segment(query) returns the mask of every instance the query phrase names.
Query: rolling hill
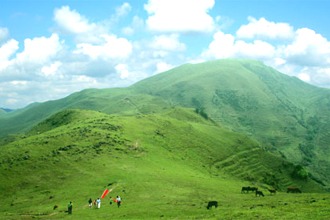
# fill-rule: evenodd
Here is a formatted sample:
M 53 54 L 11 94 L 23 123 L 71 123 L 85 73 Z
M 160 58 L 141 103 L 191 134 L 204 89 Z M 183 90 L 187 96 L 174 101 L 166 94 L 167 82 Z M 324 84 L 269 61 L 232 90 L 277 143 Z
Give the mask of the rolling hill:
M 317 181 L 324 185 L 330 185 L 326 177 L 330 167 L 328 159 L 330 155 L 330 149 L 327 144 L 330 140 L 330 90 L 315 87 L 301 81 L 296 78 L 285 75 L 257 61 L 245 60 L 220 60 L 197 64 L 188 64 L 139 82 L 132 87 L 140 93 L 148 94 L 165 99 L 173 106 L 184 106 L 199 109 L 206 113 L 213 121 L 235 131 L 244 133 L 259 140 L 265 148 L 271 151 L 277 151 L 293 162 L 307 167 Z
M 144 80 L 126 88 L 98 89 L 88 89 L 70 95 L 62 99 L 33 104 L 21 109 L 0 115 L 0 173 L 2 181 L 0 190 L 6 199 L 6 205 L 1 207 L 6 219 L 17 218 L 12 208 L 19 210 L 18 215 L 36 218 L 38 212 L 48 219 L 53 213 L 55 218 L 64 214 L 47 209 L 53 204 L 61 203 L 81 193 L 85 200 L 101 191 L 109 184 L 116 188 L 116 192 L 123 194 L 134 207 L 130 207 L 127 214 L 116 212 L 115 216 L 130 218 L 148 216 L 148 210 L 155 219 L 164 216 L 171 219 L 178 215 L 194 218 L 213 218 L 201 210 L 207 200 L 222 198 L 230 205 L 240 201 L 235 207 L 240 214 L 243 205 L 241 199 L 252 206 L 253 202 L 236 194 L 242 185 L 254 184 L 263 189 L 275 188 L 282 192 L 290 185 L 298 186 L 305 192 L 318 192 L 329 190 L 330 152 L 328 145 L 330 138 L 330 90 L 315 87 L 281 73 L 257 61 L 229 59 L 196 64 L 187 64 Z M 93 216 L 79 199 L 79 205 L 82 215 Z M 147 199 L 150 206 L 156 205 L 157 209 L 149 210 L 138 203 Z M 267 206 L 271 207 L 277 202 L 270 199 Z M 25 205 L 32 200 L 35 208 Z M 233 218 L 233 214 L 227 211 L 228 219 Z M 185 207 L 176 208 L 178 202 Z M 267 219 L 266 211 L 262 216 Z M 192 211 L 192 206 L 198 210 Z M 106 216 L 104 210 L 101 215 Z
M 322 192 L 317 183 L 296 178 L 292 174 L 295 169 L 295 165 L 282 158 L 265 151 L 258 143 L 244 135 L 224 129 L 196 114 L 194 110 L 176 107 L 160 113 L 134 116 L 111 115 L 89 110 L 63 110 L 48 118 L 34 127 L 23 136 L 3 146 L 0 155 L 2 204 L 0 208 L 3 219 L 32 218 L 48 218 L 62 219 L 65 215 L 66 201 L 73 201 L 75 218 L 108 218 L 110 208 L 112 217 L 133 219 L 165 217 L 167 219 L 178 218 L 200 218 L 205 219 L 214 217 L 215 213 L 207 212 L 206 203 L 210 200 L 221 200 L 223 204 L 232 205 L 239 215 L 242 206 L 253 206 L 253 194 L 240 194 L 241 186 L 253 184 L 263 190 L 267 197 L 266 204 L 270 207 L 277 202 L 266 193 L 268 188 L 275 188 L 283 192 L 290 185 L 298 186 L 305 192 Z M 122 213 L 109 206 L 110 197 L 103 199 L 104 207 L 101 212 L 94 212 L 88 208 L 87 201 L 90 197 L 95 198 L 99 197 L 105 188 L 112 189 L 111 196 L 121 195 L 123 199 Z M 290 202 L 294 197 L 290 195 L 282 198 Z M 227 209 L 227 217 L 232 218 L 233 214 Z M 59 210 L 52 210 L 54 205 L 60 206 Z M 268 210 L 263 215 L 270 215 Z M 216 215 L 223 216 L 223 211 Z M 151 210 L 147 207 L 158 207 Z M 330 202 L 330 197 L 326 202 Z

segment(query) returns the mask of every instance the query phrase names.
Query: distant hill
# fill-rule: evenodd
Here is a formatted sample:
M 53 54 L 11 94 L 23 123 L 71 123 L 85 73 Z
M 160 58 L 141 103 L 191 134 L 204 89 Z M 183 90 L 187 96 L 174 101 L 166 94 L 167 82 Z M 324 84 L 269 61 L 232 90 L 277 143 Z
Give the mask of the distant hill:
M 0 115 L 4 113 L 10 112 L 14 110 L 6 108 L 5 108 L 0 108 Z
M 36 103 L 19 110 L 5 114 L 0 117 L 0 132 L 2 136 L 22 132 L 26 132 L 50 116 L 66 109 L 83 109 L 94 110 L 110 114 L 133 116 L 139 116 L 164 112 L 174 107 L 190 108 L 203 117 L 224 128 L 247 136 L 258 141 L 263 149 L 278 155 L 298 166 L 303 170 L 307 170 L 309 177 L 325 188 L 329 186 L 330 180 L 327 174 L 330 172 L 330 149 L 327 145 L 330 141 L 330 115 L 328 111 L 330 107 L 330 90 L 316 87 L 305 83 L 296 78 L 285 75 L 257 61 L 241 59 L 226 59 L 197 64 L 187 64 L 141 81 L 127 88 L 105 89 L 90 89 L 75 93 L 63 99 L 41 103 Z

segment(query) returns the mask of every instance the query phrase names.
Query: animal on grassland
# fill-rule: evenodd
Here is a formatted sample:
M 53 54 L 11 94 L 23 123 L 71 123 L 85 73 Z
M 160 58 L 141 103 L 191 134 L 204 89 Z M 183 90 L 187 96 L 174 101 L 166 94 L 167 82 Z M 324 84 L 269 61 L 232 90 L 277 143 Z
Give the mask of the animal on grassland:
M 216 201 L 209 201 L 207 205 L 207 209 L 209 209 L 213 207 L 213 205 L 216 209 L 218 206 L 218 202 Z

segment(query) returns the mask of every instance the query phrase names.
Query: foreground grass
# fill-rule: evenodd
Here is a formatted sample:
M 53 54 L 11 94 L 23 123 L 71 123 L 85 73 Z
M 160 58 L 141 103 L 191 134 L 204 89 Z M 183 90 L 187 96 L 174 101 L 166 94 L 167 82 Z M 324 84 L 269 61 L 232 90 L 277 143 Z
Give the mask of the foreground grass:
M 47 178 L 44 185 L 39 186 L 45 189 L 32 188 L 19 190 L 14 199 L 9 201 L 6 197 L 2 199 L 0 219 L 116 219 L 325 219 L 329 219 L 330 213 L 330 194 L 314 193 L 290 194 L 278 191 L 276 195 L 272 195 L 264 188 L 260 186 L 266 197 L 256 197 L 253 193 L 241 194 L 240 188 L 251 183 L 243 182 L 225 175 L 216 177 L 210 175 L 191 168 L 183 160 L 167 160 L 165 151 L 149 152 L 149 153 L 160 157 L 129 158 L 123 164 L 119 158 L 112 158 L 100 157 L 89 163 L 89 169 L 79 170 L 79 167 L 72 167 L 76 174 L 71 174 L 71 178 L 67 179 L 63 185 L 47 185 Z M 87 202 L 90 197 L 94 199 L 100 196 L 106 187 L 113 190 L 103 201 L 100 209 L 89 208 Z M 122 196 L 122 205 L 119 209 L 113 202 L 110 206 L 111 197 Z M 207 202 L 214 200 L 219 202 L 219 208 L 206 209 Z M 66 213 L 66 206 L 69 201 L 73 201 L 74 207 L 72 216 Z M 57 210 L 53 210 L 54 205 L 60 206 Z

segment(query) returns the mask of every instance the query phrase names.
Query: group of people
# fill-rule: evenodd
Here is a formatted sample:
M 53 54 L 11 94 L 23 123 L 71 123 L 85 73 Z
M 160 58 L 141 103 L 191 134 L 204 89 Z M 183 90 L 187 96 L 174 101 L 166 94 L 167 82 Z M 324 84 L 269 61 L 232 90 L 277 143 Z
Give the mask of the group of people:
M 94 201 L 90 198 L 88 201 L 89 207 L 92 208 L 93 206 L 93 205 L 98 208 L 102 207 L 101 206 L 101 200 L 102 199 L 98 198 L 95 200 Z M 121 203 L 121 198 L 122 197 L 118 196 L 117 197 L 112 200 L 111 200 L 110 201 L 110 206 L 112 203 L 113 200 L 116 204 L 117 203 L 118 208 L 120 207 Z M 110 196 L 110 200 L 111 198 Z
M 88 200 L 89 206 L 91 209 L 93 205 L 98 208 L 102 207 L 101 206 L 101 200 L 102 199 L 98 198 L 93 201 L 91 198 Z
M 88 200 L 89 208 L 92 208 L 94 206 L 98 208 L 102 207 L 101 206 L 101 200 L 102 199 L 98 198 L 93 201 L 91 198 Z M 121 198 L 122 197 L 118 196 L 117 197 L 113 199 L 110 197 L 111 201 L 110 199 L 110 206 L 112 203 L 112 201 L 116 203 L 117 203 L 118 208 L 120 207 L 121 203 Z M 73 204 L 71 201 L 68 204 L 68 214 L 72 214 Z

